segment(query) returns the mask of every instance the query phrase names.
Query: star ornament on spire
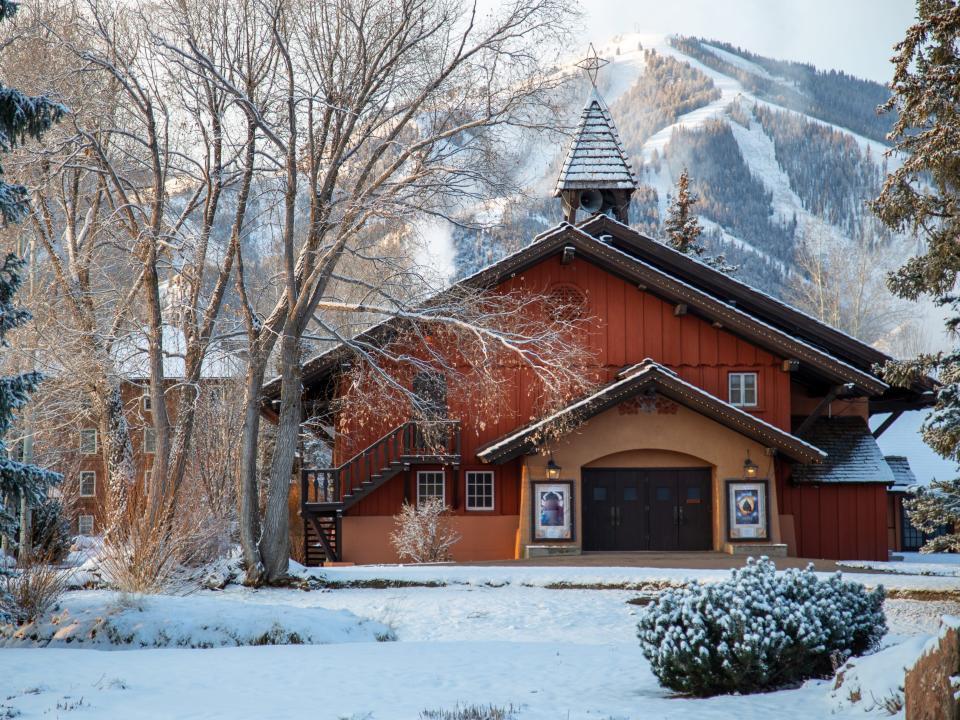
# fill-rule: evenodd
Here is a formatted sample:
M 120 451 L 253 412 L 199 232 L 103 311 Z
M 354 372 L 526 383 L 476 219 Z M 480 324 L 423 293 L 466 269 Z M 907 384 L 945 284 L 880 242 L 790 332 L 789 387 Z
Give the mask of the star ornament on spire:
M 585 72 L 594 88 L 596 88 L 596 82 L 598 71 L 603 67 L 609 64 L 609 60 L 599 57 L 592 43 L 590 43 L 587 55 L 584 59 L 577 63 L 576 66 Z

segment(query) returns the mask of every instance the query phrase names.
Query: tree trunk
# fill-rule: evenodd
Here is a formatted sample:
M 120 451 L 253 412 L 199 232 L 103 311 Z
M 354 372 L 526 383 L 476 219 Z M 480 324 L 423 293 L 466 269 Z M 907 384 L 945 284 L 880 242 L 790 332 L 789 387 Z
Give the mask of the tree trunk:
M 101 450 L 107 474 L 107 533 L 113 532 L 120 527 L 119 520 L 126 512 L 129 490 L 135 479 L 135 469 L 130 431 L 123 405 L 120 384 L 103 379 L 102 383 L 105 387 L 96 394 L 102 405 L 100 409 L 100 435 L 102 439 Z
M 18 553 L 18 564 L 23 565 L 28 562 L 32 553 L 32 511 L 25 493 L 20 497 L 20 531 Z
M 257 456 L 260 421 L 260 399 L 265 371 L 265 359 L 261 353 L 254 351 L 250 355 L 245 378 L 245 400 L 239 464 L 238 513 L 240 540 L 247 576 L 247 583 L 255 586 L 263 584 L 265 577 L 265 570 L 258 542 L 260 532 L 258 479 L 257 474 Z
M 280 412 L 270 472 L 263 528 L 260 544 L 260 552 L 265 568 L 267 583 L 274 583 L 285 577 L 288 571 L 290 554 L 289 539 L 289 496 L 291 475 L 297 448 L 302 417 L 301 400 L 302 389 L 300 363 L 299 342 L 290 322 L 285 328 L 281 343 L 281 363 L 282 371 Z

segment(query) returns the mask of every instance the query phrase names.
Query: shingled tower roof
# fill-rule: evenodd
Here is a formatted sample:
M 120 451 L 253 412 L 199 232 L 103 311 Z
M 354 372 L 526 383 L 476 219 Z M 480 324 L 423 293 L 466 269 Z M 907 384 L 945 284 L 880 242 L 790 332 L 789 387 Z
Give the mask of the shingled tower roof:
M 618 189 L 630 191 L 636 189 L 637 184 L 608 108 L 595 89 L 584 107 L 575 138 L 570 147 L 558 179 L 555 196 L 559 196 L 566 190 L 595 190 Z

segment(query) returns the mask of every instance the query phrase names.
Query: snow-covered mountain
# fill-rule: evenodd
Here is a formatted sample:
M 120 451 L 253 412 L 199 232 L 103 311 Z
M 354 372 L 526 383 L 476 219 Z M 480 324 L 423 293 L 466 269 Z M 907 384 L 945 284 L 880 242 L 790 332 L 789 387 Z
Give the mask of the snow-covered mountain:
M 679 173 L 686 167 L 700 200 L 696 208 L 706 232 L 708 247 L 739 267 L 738 277 L 780 297 L 797 271 L 797 250 L 804 238 L 827 237 L 835 243 L 866 243 L 895 249 L 890 255 L 901 258 L 915 248 L 906 238 L 893 237 L 876 223 L 864 203 L 878 194 L 886 170 L 897 159 L 884 157 L 888 147 L 884 139 L 893 117 L 875 112 L 890 94 L 882 85 L 833 71 L 820 71 L 809 65 L 771 60 L 723 43 L 693 38 L 624 34 L 596 48 L 610 64 L 601 70 L 597 86 L 610 108 L 641 186 L 631 203 L 631 224 L 657 237 Z M 523 172 L 533 198 L 499 201 L 501 226 L 481 231 L 455 230 L 452 235 L 457 274 L 466 274 L 523 244 L 536 233 L 561 219 L 559 202 L 550 196 L 566 147 L 532 141 Z M 573 126 L 588 92 L 585 79 L 582 87 L 570 93 L 569 121 Z

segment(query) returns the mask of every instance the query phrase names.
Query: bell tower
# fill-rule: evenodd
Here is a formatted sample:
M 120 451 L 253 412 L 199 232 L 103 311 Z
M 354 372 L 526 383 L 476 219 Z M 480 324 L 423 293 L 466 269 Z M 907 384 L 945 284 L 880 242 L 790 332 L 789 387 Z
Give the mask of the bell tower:
M 626 225 L 629 200 L 637 185 L 609 110 L 596 88 L 597 71 L 609 62 L 599 57 L 591 43 L 587 58 L 577 64 L 587 75 L 591 82 L 592 91 L 582 112 L 577 131 L 569 149 L 557 182 L 555 197 L 561 197 L 565 219 L 572 224 L 576 223 L 578 211 L 586 216 L 604 213 Z

